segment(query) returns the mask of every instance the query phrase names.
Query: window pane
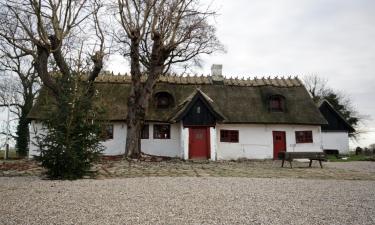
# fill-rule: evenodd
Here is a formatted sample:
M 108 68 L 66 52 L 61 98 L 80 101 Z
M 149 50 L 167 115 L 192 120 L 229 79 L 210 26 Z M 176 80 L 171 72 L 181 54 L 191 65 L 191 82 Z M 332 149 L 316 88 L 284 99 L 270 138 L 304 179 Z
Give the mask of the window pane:
M 106 140 L 113 139 L 113 124 L 105 124 L 104 126 L 103 124 L 102 130 L 102 134 L 101 132 L 100 139 L 102 139 L 104 141 Z
M 150 125 L 146 124 L 144 125 L 143 126 L 141 132 L 141 139 L 149 139 L 149 126 Z
M 160 109 L 164 109 L 173 106 L 173 98 L 169 93 L 165 92 L 158 92 L 160 93 L 156 93 L 155 96 L 156 107 Z
M 157 107 L 160 108 L 168 108 L 169 104 L 169 100 L 167 96 L 160 96 L 157 100 Z
M 220 141 L 223 142 L 228 142 L 237 143 L 239 140 L 238 135 L 239 137 L 239 131 L 237 130 L 220 130 Z
M 155 124 L 154 127 L 154 138 L 157 139 L 170 139 L 170 125 L 168 124 Z
M 296 138 L 296 143 L 313 143 L 313 140 L 312 131 L 297 131 L 295 132 Z
M 270 111 L 276 112 L 280 112 L 283 111 L 284 105 L 284 101 L 282 97 L 278 96 L 272 96 L 271 98 L 270 96 L 269 103 L 269 107 Z

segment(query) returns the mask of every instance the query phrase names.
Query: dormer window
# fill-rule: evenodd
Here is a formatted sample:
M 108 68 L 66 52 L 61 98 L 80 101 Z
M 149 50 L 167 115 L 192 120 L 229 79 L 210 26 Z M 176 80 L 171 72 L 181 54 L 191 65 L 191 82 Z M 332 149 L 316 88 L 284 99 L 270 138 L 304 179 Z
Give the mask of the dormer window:
M 285 98 L 283 96 L 279 95 L 274 95 L 269 98 L 269 108 L 270 112 L 284 112 L 285 110 Z
M 172 107 L 174 102 L 173 103 L 173 99 L 172 95 L 166 92 L 159 92 L 155 94 L 155 96 L 156 108 L 160 109 L 164 109 Z

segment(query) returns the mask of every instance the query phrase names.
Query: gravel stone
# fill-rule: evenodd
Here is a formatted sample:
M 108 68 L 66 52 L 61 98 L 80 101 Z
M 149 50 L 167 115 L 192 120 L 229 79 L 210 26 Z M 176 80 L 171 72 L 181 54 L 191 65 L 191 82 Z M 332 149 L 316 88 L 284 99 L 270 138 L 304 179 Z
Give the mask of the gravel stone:
M 350 171 L 354 171 L 368 173 L 375 173 L 375 162 L 369 161 L 350 161 L 348 162 L 330 162 L 326 163 L 326 166 L 330 167 L 328 168 L 342 169 Z
M 299 224 L 375 224 L 375 181 L 324 180 L 249 178 L 211 177 L 156 177 L 96 180 L 58 181 L 42 180 L 36 177 L 0 177 L 0 224 L 8 225 L 19 224 L 98 224 L 102 225 L 111 224 Z

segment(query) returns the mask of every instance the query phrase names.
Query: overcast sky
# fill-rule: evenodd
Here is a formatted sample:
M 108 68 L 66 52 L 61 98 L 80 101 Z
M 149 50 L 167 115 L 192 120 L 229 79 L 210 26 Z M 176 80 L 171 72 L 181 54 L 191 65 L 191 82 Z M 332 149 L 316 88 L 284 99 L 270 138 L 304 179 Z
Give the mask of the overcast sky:
M 354 144 L 367 145 L 375 142 L 375 84 L 375 1 L 371 0 L 251 0 L 214 0 L 211 6 L 219 12 L 215 22 L 218 32 L 218 36 L 226 48 L 227 53 L 203 57 L 203 68 L 195 69 L 197 73 L 209 74 L 211 63 L 223 64 L 223 72 L 225 76 L 237 76 L 252 77 L 256 76 L 297 75 L 301 77 L 307 75 L 314 74 L 328 79 L 328 85 L 332 88 L 343 92 L 350 96 L 356 109 L 362 114 L 372 117 L 363 128 L 370 132 L 361 136 L 359 142 Z M 115 66 L 109 66 L 116 72 L 129 71 L 125 64 L 115 63 Z M 211 0 L 206 0 L 209 4 Z
M 359 144 L 366 145 L 375 142 L 375 5 L 375 1 L 371 0 L 266 0 L 240 0 L 232 1 L 216 0 L 212 5 L 219 10 L 219 15 L 216 20 L 219 37 L 227 49 L 227 54 L 205 57 L 204 74 L 209 73 L 210 64 L 219 63 L 224 65 L 223 73 L 227 76 L 294 75 L 301 76 L 315 74 L 327 78 L 329 86 L 348 94 L 352 100 L 355 107 L 360 113 L 371 117 L 364 128 L 370 132 L 360 137 Z
M 218 30 L 218 36 L 226 48 L 227 53 L 203 57 L 203 68 L 195 69 L 197 73 L 209 74 L 211 63 L 223 64 L 223 72 L 225 76 L 239 76 L 252 77 L 257 76 L 296 75 L 300 77 L 311 74 L 315 74 L 328 79 L 328 85 L 334 89 L 342 91 L 350 96 L 356 109 L 362 114 L 371 116 L 371 120 L 367 121 L 365 128 L 369 132 L 361 136 L 359 145 L 367 145 L 375 142 L 375 83 L 375 1 L 371 0 L 251 0 L 214 0 L 211 6 L 219 12 L 215 22 Z M 116 60 L 112 60 L 107 68 L 116 72 L 128 72 L 129 70 L 125 63 L 120 63 Z M 207 0 L 208 4 L 212 0 Z

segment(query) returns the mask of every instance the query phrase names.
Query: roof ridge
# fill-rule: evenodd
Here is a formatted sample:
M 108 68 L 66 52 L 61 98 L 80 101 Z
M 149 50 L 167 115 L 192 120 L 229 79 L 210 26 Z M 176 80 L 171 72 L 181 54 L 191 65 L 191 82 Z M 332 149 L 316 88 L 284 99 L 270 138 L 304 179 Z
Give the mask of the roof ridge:
M 292 76 L 285 77 L 283 76 L 278 76 L 270 77 L 272 76 L 258 78 L 257 76 L 244 78 L 244 76 L 240 77 L 237 76 L 233 77 L 224 77 L 224 85 L 235 86 L 268 86 L 283 87 L 287 87 L 304 86 L 300 80 L 297 76 L 292 77 Z M 174 74 L 168 74 L 159 77 L 158 81 L 159 83 L 180 84 L 190 84 L 194 85 L 205 84 L 213 84 L 211 75 L 206 76 L 202 74 L 200 75 L 178 74 L 172 73 Z M 129 73 L 115 75 L 109 72 L 104 72 L 99 75 L 95 81 L 95 82 L 100 83 L 131 83 L 131 77 Z M 142 79 L 143 83 L 146 80 L 146 76 L 142 74 Z

